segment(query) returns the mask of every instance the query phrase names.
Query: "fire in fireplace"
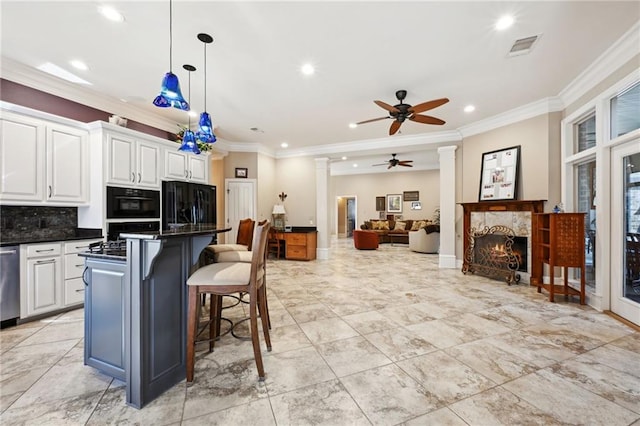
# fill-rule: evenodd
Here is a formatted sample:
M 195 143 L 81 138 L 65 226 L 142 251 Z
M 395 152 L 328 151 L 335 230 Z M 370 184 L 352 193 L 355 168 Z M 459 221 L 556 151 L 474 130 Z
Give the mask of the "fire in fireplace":
M 469 233 L 469 241 L 462 272 L 466 274 L 468 272 L 503 278 L 509 284 L 520 281 L 520 275 L 516 271 L 527 271 L 527 237 L 515 237 L 513 229 L 500 225 L 477 230 L 472 228 Z

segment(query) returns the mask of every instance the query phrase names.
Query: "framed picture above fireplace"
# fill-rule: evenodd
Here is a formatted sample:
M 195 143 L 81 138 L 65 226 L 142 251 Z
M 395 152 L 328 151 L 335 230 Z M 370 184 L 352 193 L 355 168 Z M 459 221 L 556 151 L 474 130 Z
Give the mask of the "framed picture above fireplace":
M 483 154 L 482 158 L 479 195 L 479 201 L 510 200 L 515 200 L 517 196 L 520 155 L 520 145 L 508 148 L 489 152 Z

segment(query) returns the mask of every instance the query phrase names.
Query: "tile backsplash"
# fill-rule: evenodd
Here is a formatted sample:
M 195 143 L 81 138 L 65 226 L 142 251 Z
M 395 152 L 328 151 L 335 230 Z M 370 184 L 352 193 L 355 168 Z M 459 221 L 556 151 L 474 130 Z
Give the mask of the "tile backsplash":
M 71 207 L 21 206 L 0 206 L 0 241 L 15 241 L 31 239 L 64 238 L 73 236 L 77 225 L 77 207 Z

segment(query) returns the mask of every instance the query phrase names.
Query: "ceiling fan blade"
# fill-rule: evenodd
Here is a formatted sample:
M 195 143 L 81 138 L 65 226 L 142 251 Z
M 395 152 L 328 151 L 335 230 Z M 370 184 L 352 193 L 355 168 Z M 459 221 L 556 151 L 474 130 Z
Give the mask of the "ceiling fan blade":
M 388 117 L 383 117 L 367 120 L 356 123 L 355 124 L 357 125 L 364 124 L 377 121 L 387 119 L 391 117 L 386 116 Z
M 403 165 L 407 165 L 405 164 L 411 163 L 414 161 L 412 160 L 401 160 L 403 161 L 399 161 L 398 164 Z
M 382 108 L 390 112 L 394 112 L 395 113 L 399 112 L 399 110 L 393 106 L 390 105 L 381 101 L 375 100 L 374 103 L 375 103 Z
M 381 163 L 372 165 L 373 166 L 380 166 L 387 165 L 390 163 L 386 162 L 385 163 Z
M 446 122 L 440 119 L 431 116 L 421 115 L 416 114 L 410 117 L 409 116 L 409 120 L 425 124 L 442 125 L 446 123 Z
M 409 108 L 409 112 L 416 113 L 421 113 L 440 106 L 450 101 L 448 98 L 442 98 L 422 103 Z
M 413 165 L 409 164 L 407 164 L 399 163 L 400 166 L 409 167 L 413 167 Z
M 388 169 L 393 168 L 391 167 L 395 167 L 390 163 L 388 167 L 386 168 Z
M 389 134 L 390 135 L 394 135 L 399 129 L 402 123 L 396 120 L 394 120 L 390 127 Z

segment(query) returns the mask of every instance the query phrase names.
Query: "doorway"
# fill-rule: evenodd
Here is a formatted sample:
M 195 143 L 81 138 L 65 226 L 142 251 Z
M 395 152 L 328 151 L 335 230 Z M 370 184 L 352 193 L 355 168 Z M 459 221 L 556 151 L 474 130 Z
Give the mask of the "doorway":
M 257 203 L 256 194 L 256 183 L 255 179 L 225 179 L 225 225 L 232 228 L 230 231 L 224 234 L 225 243 L 235 243 L 235 239 L 237 235 L 239 220 L 249 218 L 256 220 Z
M 353 238 L 353 230 L 355 229 L 357 221 L 356 215 L 357 207 L 357 198 L 354 196 L 338 196 L 337 199 L 336 222 L 336 234 L 338 238 Z
M 611 221 L 612 227 L 611 242 L 611 311 L 640 326 L 640 138 L 612 148 L 611 159 Z

